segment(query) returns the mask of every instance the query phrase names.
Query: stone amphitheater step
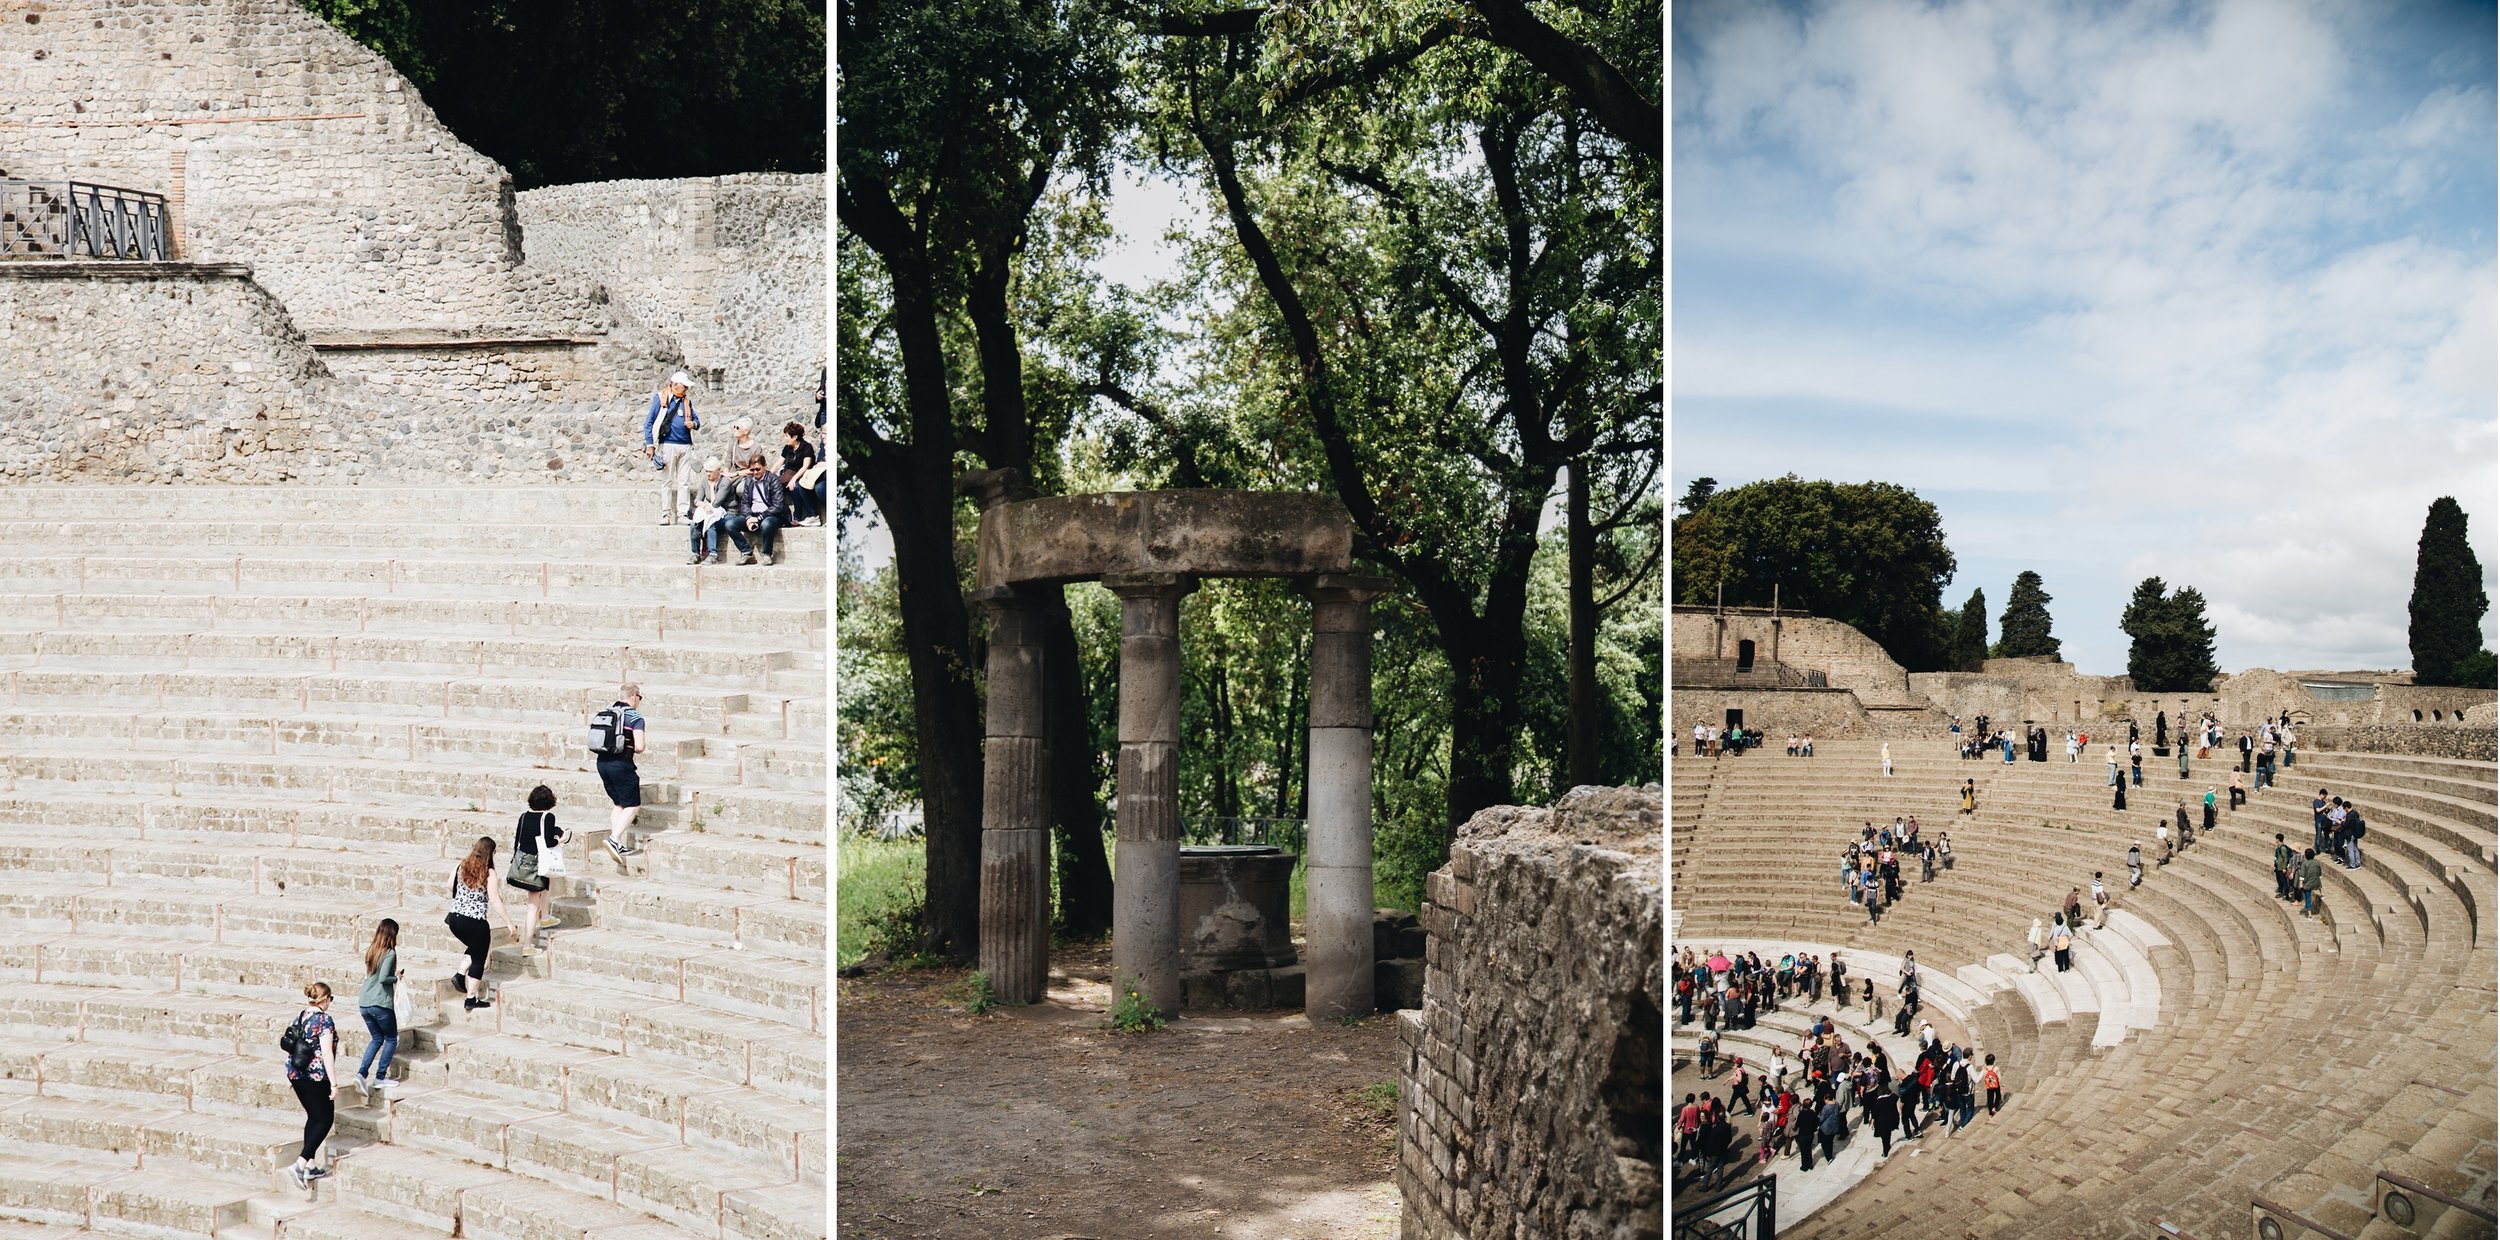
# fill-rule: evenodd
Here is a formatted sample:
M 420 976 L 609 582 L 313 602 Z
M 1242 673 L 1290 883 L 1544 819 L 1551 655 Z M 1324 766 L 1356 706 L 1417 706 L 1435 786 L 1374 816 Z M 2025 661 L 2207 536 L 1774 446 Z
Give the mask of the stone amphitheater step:
M 0 495 L 0 524 L 33 551 L 0 566 L 0 1221 L 208 1237 L 823 1237 L 824 1008 L 825 534 L 793 530 L 774 567 L 686 566 L 683 531 L 618 516 L 650 509 L 648 488 L 467 488 L 449 511 L 434 490 L 370 488 L 34 488 Z M 346 1091 L 329 1146 L 339 1174 L 304 1194 L 283 1177 L 302 1119 L 266 1045 L 293 1014 L 308 976 L 352 988 L 374 919 L 398 918 L 417 1018 L 402 1034 L 395 1100 Z M 440 919 L 449 869 L 478 834 L 508 840 L 522 797 L 540 782 L 557 790 L 571 868 L 554 886 L 558 924 L 535 955 L 499 926 L 486 972 L 498 1002 L 470 1011 L 447 980 L 463 957 Z M 581 749 L 580 727 L 623 678 L 642 683 L 655 746 L 643 759 L 645 851 L 623 867 L 604 850 L 606 797 Z M 341 1020 L 342 1059 L 353 1064 L 370 1039 L 353 1016 Z M 397 1144 L 402 1133 L 452 1147 L 471 1163 Z M 60 521 L 57 513 L 110 510 L 114 521 Z M 496 1107 L 537 1108 L 528 1118 L 498 1124 Z M 41 1182 L 22 1167 L 74 1168 Z
M 22 714 L 44 711 L 100 712 L 110 707 L 140 713 L 194 711 L 209 714 L 275 714 L 280 717 L 397 715 L 576 728 L 614 695 L 615 682 L 608 676 L 535 679 L 401 675 L 367 671 L 346 675 L 200 671 L 145 672 L 104 669 L 83 672 L 28 670 L 0 672 L 9 705 Z M 674 686 L 644 683 L 644 714 L 668 734 L 821 742 L 822 702 L 782 695 Z
M 2489 1065 L 2489 970 L 2440 955 L 2393 962 L 2393 973 L 2380 974 L 2375 949 L 2336 956 L 2298 955 L 2296 971 L 2284 972 L 2274 958 L 2255 968 L 2240 958 L 2263 942 L 2244 937 L 2279 924 L 2281 906 L 2272 900 L 2261 852 L 2248 840 L 2249 860 L 2218 867 L 2201 863 L 2216 841 L 2208 840 L 2168 870 L 2154 872 L 2154 888 L 2130 898 L 2155 929 L 2180 943 L 2216 947 L 2232 958 L 2220 962 L 2141 939 L 2121 918 L 2116 927 L 2138 950 L 2196 975 L 2175 1001 L 2165 983 L 2165 1011 L 2176 1006 L 2180 1016 L 2147 1035 L 2148 1042 L 2105 1051 L 2109 1062 L 2077 1071 L 2061 1064 L 2026 1097 L 2017 1079 L 2017 1096 L 2040 1107 L 2018 1125 L 2072 1123 L 2088 1115 L 2096 1141 L 2080 1152 L 2059 1132 L 2048 1133 L 2067 1163 L 2053 1176 L 2002 1151 L 2034 1144 L 2024 1138 L 1972 1147 L 1904 1168 L 1905 1189 L 1891 1192 L 1872 1185 L 1813 1220 L 1800 1234 L 1914 1231 L 1933 1222 L 1931 1182 L 1985 1185 L 1970 1217 L 1982 1234 L 2019 1229 L 2026 1235 L 2104 1230 L 2114 1218 L 2189 1220 L 2216 1234 L 2246 1226 L 2248 1189 L 2291 1165 L 2276 1145 L 2249 1145 L 2232 1163 L 2130 1156 L 2131 1149 L 2208 1148 L 2212 1140 L 2246 1147 L 2241 1124 L 2294 1128 L 2316 1122 L 2308 1110 L 2319 1091 L 2315 1065 L 2378 1063 L 2370 1037 L 2400 1036 L 2413 1046 L 2442 1047 L 2456 1007 L 2474 1010 L 2485 1031 L 2456 1038 Z M 2278 1043 L 2287 1019 L 2318 1030 L 2298 1057 L 2236 1055 L 2224 1074 L 2269 1080 L 2253 1096 L 2271 1110 L 2233 1118 L 2228 1134 L 2196 1135 L 2212 1128 L 2215 1120 L 2194 1118 L 2195 1107 L 2168 1101 L 2154 1111 L 2173 1111 L 2144 1127 L 2149 1143 L 2137 1147 L 2130 1133 L 2147 1124 L 2138 1064 L 2157 1063 L 2154 1074 L 2171 1081 L 2212 1055 L 2208 1048 Z M 1755 873 L 1824 873 L 1826 845 L 1813 845 L 1799 864 L 1761 855 L 1762 836 L 1794 834 L 1795 814 L 1731 832 L 1714 822 L 1690 838 L 1677 834 L 1678 900 L 1684 904 L 1688 869 L 1697 859 L 1708 872 L 1725 873 L 1730 864 Z M 1994 801 L 1983 794 L 1983 822 L 1951 821 L 1966 870 L 1976 866 L 2012 881 L 2039 864 L 2033 852 L 2057 836 L 2024 832 L 2019 851 L 2005 852 L 1989 838 L 2002 828 L 1984 821 Z M 1976 766 L 1947 759 L 1927 801 L 1905 799 L 1902 784 L 1865 775 L 1859 807 L 1950 807 L 1954 770 Z M 2389 1094 L 2383 1075 L 2345 1072 L 2338 1096 L 2366 1111 Z M 2345 1026 L 2383 1021 L 2391 1007 L 2408 1021 L 2401 1034 L 2362 1035 Z M 1885 918 L 1885 932 L 1916 931 L 1925 915 L 1913 909 Z M 2452 968 L 2485 975 L 2459 1002 Z M 1915 745 L 1895 742 L 1897 768 L 1918 753 Z M 2005 1184 L 2039 1185 L 2028 1198 L 2005 1193 Z M 2339 1024 L 2307 1025 L 2328 1011 Z M 2249 917 L 2242 904 L 2276 915 Z M 2183 865 L 2198 881 L 2182 886 Z M 2237 1186 L 2237 1198 L 2210 1185 Z M 1863 810 L 1837 820 L 1853 826 Z M 2163 1169 L 2172 1162 L 2188 1169 L 2176 1174 Z M 2078 858 L 2083 865 L 2104 864 L 2097 858 Z M 2052 894 L 2063 883 L 2041 883 Z M 1708 890 L 1707 873 L 1693 875 Z

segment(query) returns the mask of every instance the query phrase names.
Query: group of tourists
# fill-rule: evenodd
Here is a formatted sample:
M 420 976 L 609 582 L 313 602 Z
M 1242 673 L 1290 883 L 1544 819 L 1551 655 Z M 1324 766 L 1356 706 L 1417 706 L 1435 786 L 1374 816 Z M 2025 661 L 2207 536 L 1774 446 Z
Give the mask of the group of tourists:
M 1863 827 L 1859 837 L 1850 841 L 1842 851 L 1843 884 L 1850 902 L 1867 910 L 1870 925 L 1880 920 L 1882 908 L 1898 903 L 1904 882 L 1902 873 L 1905 863 L 1916 862 L 1920 883 L 1934 882 L 1939 869 L 1950 870 L 1955 862 L 1948 832 L 1940 832 L 1932 839 L 1923 839 L 1915 815 L 1879 827 L 1869 820 Z
M 1822 996 L 1822 977 L 1819 958 L 1798 952 L 1768 963 L 1757 953 L 1738 953 L 1733 956 L 1714 951 L 1698 955 L 1688 947 L 1673 967 L 1679 1024 L 1691 1024 L 1698 1010 L 1706 1031 L 1753 1028 L 1760 1012 L 1776 1008 L 1791 996 L 1806 995 L 1809 1002 Z M 1705 1076 L 1712 1060 L 1706 1043 L 1704 1054 Z
M 524 959 L 538 954 L 543 934 L 562 923 L 552 910 L 553 878 L 568 876 L 564 845 L 569 836 L 555 821 L 556 794 L 549 786 L 533 787 L 516 824 L 509 859 L 499 864 L 500 843 L 496 836 L 480 836 L 448 876 L 444 924 L 461 946 L 467 961 L 448 978 L 470 1012 L 494 1006 L 486 975 L 495 922 L 509 927 Z M 335 996 L 327 982 L 313 981 L 303 988 L 306 1004 L 280 1037 L 287 1079 L 305 1112 L 304 1140 L 289 1174 L 301 1189 L 331 1174 L 319 1161 L 320 1149 L 335 1121 L 341 1038 L 330 1008 Z M 363 957 L 365 976 L 358 992 L 358 1009 L 369 1039 L 352 1081 L 365 1101 L 387 1100 L 395 1087 L 389 1075 L 402 1030 L 414 1018 L 414 996 L 404 987 L 407 972 L 398 954 L 402 928 L 394 918 L 377 923 Z M 643 850 L 631 841 L 640 804 L 640 782 L 632 755 L 646 750 L 647 724 L 637 709 L 643 697 L 638 685 L 627 683 L 610 706 L 592 715 L 588 736 L 598 771 L 612 803 L 608 846 L 620 863 Z M 505 905 L 504 888 L 520 893 L 518 911 Z
M 1761 745 L 1761 734 L 1758 730 L 1749 731 L 1741 725 L 1720 726 L 1696 723 L 1692 736 L 1695 757 L 1739 756 L 1744 750 Z
M 741 417 L 730 423 L 732 438 L 723 453 L 703 460 L 699 479 L 695 474 L 694 433 L 703 426 L 690 396 L 691 376 L 678 370 L 653 393 L 640 427 L 645 456 L 661 476 L 663 498 L 662 524 L 688 524 L 691 563 L 722 563 L 724 538 L 741 553 L 740 564 L 774 563 L 780 532 L 787 527 L 823 525 L 828 489 L 828 471 L 821 452 L 807 439 L 807 428 L 795 419 L 782 426 L 783 441 L 777 452 L 755 437 L 752 420 Z M 817 427 L 824 425 L 821 384 Z

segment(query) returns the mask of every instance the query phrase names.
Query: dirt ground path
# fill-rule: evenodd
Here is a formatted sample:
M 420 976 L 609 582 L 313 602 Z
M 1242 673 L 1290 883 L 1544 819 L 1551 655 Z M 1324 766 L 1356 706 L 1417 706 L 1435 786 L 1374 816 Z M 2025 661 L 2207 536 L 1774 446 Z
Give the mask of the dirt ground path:
M 1392 1017 L 1378 1015 L 1354 1026 L 1312 1026 L 1299 1011 L 1187 1016 L 1158 1033 L 1114 1036 L 1104 1026 L 1110 1001 L 1108 948 L 1055 951 L 1047 1002 L 969 1017 L 957 995 L 959 971 L 930 971 L 842 980 L 837 995 L 836 1233 L 840 1240 L 1076 1240 L 1219 1236 L 1276 1240 L 1389 1240 L 1396 1232 L 1394 1119 L 1357 1100 L 1359 1090 L 1396 1078 L 1398 1046 Z

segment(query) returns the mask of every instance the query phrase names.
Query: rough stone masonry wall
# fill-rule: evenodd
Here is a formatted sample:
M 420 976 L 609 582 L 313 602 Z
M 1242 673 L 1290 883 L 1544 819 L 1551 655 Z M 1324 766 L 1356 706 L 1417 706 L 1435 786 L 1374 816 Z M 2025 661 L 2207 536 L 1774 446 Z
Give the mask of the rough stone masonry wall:
M 1602 1240 L 1657 1236 L 1663 1230 L 1663 793 L 1649 788 L 1577 788 L 1550 810 L 1504 806 L 1482 811 L 1461 827 L 1446 866 L 1429 877 L 1424 910 L 1428 960 L 1423 1007 L 1399 1015 L 1405 1059 L 1400 1082 L 1400 1183 L 1403 1240 L 1526 1236 Z
M 675 335 L 690 368 L 717 376 L 720 389 L 733 393 L 810 392 L 825 361 L 825 178 L 821 175 L 750 174 L 709 179 L 621 181 L 548 187 L 522 193 L 517 200 L 527 259 L 532 266 L 573 273 L 594 281 L 627 316 Z
M 0 414 L 0 479 L 19 481 L 93 480 L 250 482 L 583 479 L 638 481 L 656 477 L 638 453 L 640 402 L 545 399 L 489 404 L 448 392 L 405 394 L 334 377 L 273 297 L 238 269 L 190 265 L 0 263 L 0 360 L 7 362 L 9 404 Z M 729 420 L 744 413 L 773 426 L 798 412 L 782 403 L 698 397 L 705 419 L 697 454 L 724 450 Z
M 524 269 L 510 184 L 501 167 L 456 139 L 390 65 L 290 0 L 42 0 L 10 5 L 0 28 L 0 167 L 15 177 L 88 179 L 177 196 L 192 261 L 245 263 L 316 342 L 333 333 L 418 330 L 476 335 L 587 335 L 606 325 L 580 283 Z
M 1779 619 L 1778 661 L 1788 667 L 1825 673 L 1830 687 L 1852 689 L 1867 706 L 1924 704 L 1910 694 L 1907 673 L 1875 642 L 1845 623 L 1792 613 Z M 1757 659 L 1771 660 L 1774 648 L 1772 618 L 1767 611 L 1729 609 L 1722 618 L 1707 608 L 1677 607 L 1670 618 L 1672 655 L 1681 658 L 1736 657 L 1740 640 L 1754 641 Z M 1721 637 L 1716 629 L 1723 618 L 1726 632 Z

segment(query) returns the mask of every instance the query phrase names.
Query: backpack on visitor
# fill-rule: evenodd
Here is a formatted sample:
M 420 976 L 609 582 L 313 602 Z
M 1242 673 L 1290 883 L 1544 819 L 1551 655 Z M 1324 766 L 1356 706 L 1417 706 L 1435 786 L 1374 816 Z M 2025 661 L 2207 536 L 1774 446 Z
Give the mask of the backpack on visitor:
M 591 715 L 588 730 L 588 747 L 595 755 L 620 756 L 630 752 L 632 744 L 631 732 L 621 707 L 612 704 Z

